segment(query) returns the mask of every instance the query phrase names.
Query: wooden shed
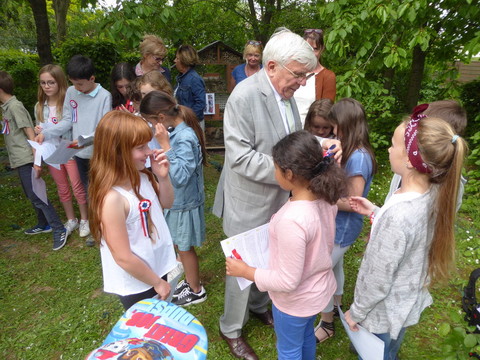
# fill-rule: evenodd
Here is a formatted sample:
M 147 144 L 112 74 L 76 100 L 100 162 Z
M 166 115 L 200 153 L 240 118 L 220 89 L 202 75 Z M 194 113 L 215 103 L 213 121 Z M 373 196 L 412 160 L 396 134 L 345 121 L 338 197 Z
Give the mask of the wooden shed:
M 480 80 L 480 61 L 476 60 L 472 60 L 469 64 L 467 64 L 459 62 L 455 62 L 455 66 L 456 66 L 459 72 L 459 76 L 458 81 L 462 83 L 467 83 L 471 81 L 478 80 Z
M 207 145 L 211 147 L 223 146 L 223 114 L 231 86 L 231 74 L 234 67 L 243 62 L 243 54 L 230 47 L 221 41 L 216 41 L 197 51 L 202 65 L 196 69 L 203 78 L 205 82 L 207 95 L 207 110 L 205 114 Z

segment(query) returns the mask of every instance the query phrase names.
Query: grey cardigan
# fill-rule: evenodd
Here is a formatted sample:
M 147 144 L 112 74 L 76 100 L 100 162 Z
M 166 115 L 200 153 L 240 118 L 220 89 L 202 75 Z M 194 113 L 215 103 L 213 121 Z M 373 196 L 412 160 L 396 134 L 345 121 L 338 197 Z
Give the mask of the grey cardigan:
M 401 329 L 418 323 L 421 312 L 433 302 L 427 288 L 429 282 L 427 274 L 428 268 L 428 255 L 433 235 L 435 222 L 434 203 L 437 192 L 436 186 L 432 185 L 431 189 L 424 194 L 412 193 L 396 194 L 392 196 L 378 213 L 373 224 L 371 236 L 363 258 L 356 282 L 354 302 L 350 309 L 352 319 L 374 334 L 389 333 L 393 339 L 397 338 Z

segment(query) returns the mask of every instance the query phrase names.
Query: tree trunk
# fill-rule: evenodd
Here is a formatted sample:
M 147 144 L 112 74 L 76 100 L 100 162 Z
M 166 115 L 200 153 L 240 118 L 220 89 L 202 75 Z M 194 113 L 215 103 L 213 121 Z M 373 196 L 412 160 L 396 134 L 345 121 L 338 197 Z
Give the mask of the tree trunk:
M 65 40 L 67 31 L 66 30 L 66 20 L 68 9 L 70 4 L 70 0 L 53 0 L 53 7 L 55 14 L 57 34 L 56 38 L 57 40 L 57 45 L 58 45 Z
M 48 64 L 53 62 L 53 58 L 51 50 L 50 32 L 47 13 L 46 0 L 28 0 L 32 9 L 36 26 L 37 42 L 37 50 L 39 55 L 40 61 L 42 65 Z
M 425 61 L 427 53 L 421 50 L 420 46 L 416 45 L 413 50 L 413 55 L 411 71 L 409 79 L 408 89 L 406 98 L 405 103 L 405 109 L 408 113 L 418 104 L 419 97 L 423 76 L 425 64 Z

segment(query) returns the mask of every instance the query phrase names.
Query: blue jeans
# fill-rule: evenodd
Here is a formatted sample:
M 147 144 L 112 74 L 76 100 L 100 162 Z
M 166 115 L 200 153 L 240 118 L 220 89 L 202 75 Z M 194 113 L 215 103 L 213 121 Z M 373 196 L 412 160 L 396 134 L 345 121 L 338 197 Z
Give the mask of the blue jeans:
M 281 311 L 272 304 L 272 311 L 274 319 L 274 327 L 277 338 L 277 342 L 278 360 L 314 360 L 316 352 L 316 342 L 314 332 L 314 323 L 316 315 L 308 317 L 298 317 L 289 315 Z
M 54 231 L 62 231 L 64 227 L 63 223 L 62 223 L 50 201 L 46 204 L 36 196 L 33 190 L 32 181 L 31 179 L 33 167 L 31 163 L 17 167 L 17 171 L 25 194 L 32 204 L 36 213 L 37 217 L 37 225 L 43 227 L 50 225 Z
M 389 333 L 375 334 L 374 335 L 381 339 L 385 343 L 384 354 L 384 360 L 398 360 L 397 355 L 404 338 L 406 328 L 402 328 L 397 338 L 398 339 L 392 339 Z M 363 359 L 359 356 L 359 360 Z

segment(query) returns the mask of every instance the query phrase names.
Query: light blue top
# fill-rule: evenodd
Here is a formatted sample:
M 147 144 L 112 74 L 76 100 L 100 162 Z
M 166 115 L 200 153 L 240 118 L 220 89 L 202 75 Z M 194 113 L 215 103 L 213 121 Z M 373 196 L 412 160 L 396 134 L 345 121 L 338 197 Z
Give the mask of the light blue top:
M 203 204 L 205 199 L 204 188 L 204 181 L 202 163 L 203 158 L 199 141 L 193 129 L 183 122 L 170 133 L 170 144 L 171 148 L 166 152 L 170 165 L 169 175 L 173 186 L 175 199 L 170 211 L 181 211 L 193 209 Z
M 363 216 L 354 212 L 338 211 L 336 219 L 336 232 L 335 243 L 343 247 L 345 247 L 353 244 L 361 232 L 363 225 Z M 373 177 L 373 163 L 370 154 L 364 149 L 357 149 L 352 154 L 348 160 L 345 169 L 348 177 L 351 177 L 361 175 L 365 181 L 365 186 L 362 196 L 367 197 Z
M 85 94 L 78 91 L 72 85 L 67 89 L 62 112 L 62 118 L 57 125 L 49 128 L 42 131 L 46 140 L 61 136 L 71 130 L 73 140 L 78 139 L 79 135 L 88 136 L 93 136 L 99 121 L 106 113 L 112 110 L 112 101 L 111 94 L 98 83 L 96 87 L 90 94 Z M 83 159 L 91 159 L 93 152 L 93 145 L 89 145 L 75 155 Z

